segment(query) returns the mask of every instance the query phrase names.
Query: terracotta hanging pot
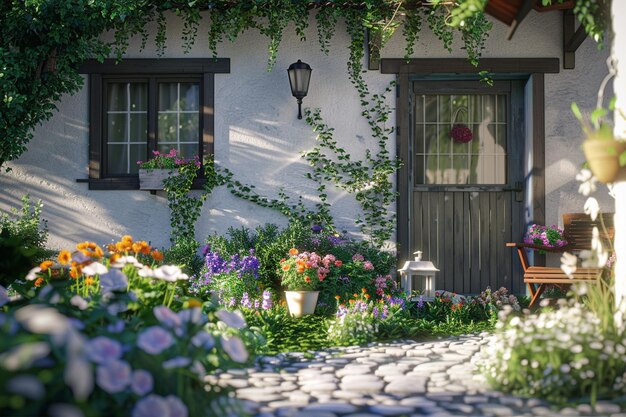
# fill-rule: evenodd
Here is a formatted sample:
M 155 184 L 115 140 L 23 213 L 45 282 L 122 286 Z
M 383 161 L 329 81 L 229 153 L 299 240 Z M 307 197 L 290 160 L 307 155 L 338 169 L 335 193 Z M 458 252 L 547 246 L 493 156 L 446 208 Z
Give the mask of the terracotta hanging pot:
M 621 180 L 626 180 L 626 167 L 620 166 L 619 157 L 622 153 L 626 151 L 626 141 L 617 141 L 613 139 L 606 139 L 588 138 L 583 143 L 583 148 L 585 156 L 591 170 L 596 178 L 603 183 L 612 183 Z

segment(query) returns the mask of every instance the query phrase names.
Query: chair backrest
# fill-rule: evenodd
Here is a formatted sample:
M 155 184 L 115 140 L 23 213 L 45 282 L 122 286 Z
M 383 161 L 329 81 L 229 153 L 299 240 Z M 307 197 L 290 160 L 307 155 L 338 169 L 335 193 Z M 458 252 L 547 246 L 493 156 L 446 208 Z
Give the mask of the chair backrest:
M 609 241 L 613 241 L 614 235 L 613 213 L 601 213 L 594 222 L 589 215 L 582 213 L 568 213 L 563 215 L 564 235 L 567 242 L 572 245 L 576 249 L 580 250 L 587 249 L 591 249 L 592 231 L 594 227 L 598 228 L 600 234 L 600 238 L 606 246 Z

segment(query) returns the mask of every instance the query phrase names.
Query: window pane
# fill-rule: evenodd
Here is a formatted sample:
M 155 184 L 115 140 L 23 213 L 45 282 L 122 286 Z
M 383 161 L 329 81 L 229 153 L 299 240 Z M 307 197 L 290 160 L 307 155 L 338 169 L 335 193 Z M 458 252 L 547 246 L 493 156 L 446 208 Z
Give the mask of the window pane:
M 110 144 L 107 146 L 108 154 L 107 165 L 108 175 L 115 175 L 126 174 L 128 171 L 128 146 L 123 144 Z
M 198 142 L 199 136 L 199 116 L 196 112 L 195 114 L 184 113 L 180 115 L 180 141 L 185 142 L 193 141 Z
M 148 91 L 148 83 L 130 83 L 130 111 L 147 111 Z
M 179 148 L 180 155 L 188 159 L 198 155 L 198 145 L 196 144 L 182 144 L 184 145 L 180 145 L 180 150 Z
M 170 113 L 160 113 L 158 116 L 158 131 L 157 133 L 159 142 L 177 142 L 177 123 L 178 115 Z
M 178 87 L 179 83 L 159 83 L 158 89 L 159 101 L 159 111 L 178 111 Z
M 108 83 L 107 94 L 108 103 L 107 104 L 107 110 L 112 111 L 126 111 L 128 107 L 127 87 L 128 83 Z
M 108 142 L 123 142 L 128 141 L 127 118 L 127 114 L 123 113 L 114 113 L 112 114 L 107 114 L 107 138 Z
M 137 142 L 142 141 L 147 142 L 147 113 L 140 113 L 138 114 L 134 113 L 130 115 L 130 138 L 129 138 L 131 142 Z
M 199 83 L 180 83 L 180 110 L 185 111 L 199 111 Z
M 414 164 L 416 184 L 506 184 L 507 151 L 506 95 L 484 94 L 445 94 L 416 95 L 414 140 Z M 471 140 L 461 143 L 451 136 L 452 127 L 461 125 L 471 132 Z M 421 105 L 422 99 L 424 103 L 425 117 L 420 117 Z M 466 135 L 457 139 L 466 141 L 470 136 Z
M 147 144 L 136 144 L 129 146 L 130 153 L 129 160 L 129 165 L 128 163 L 129 171 L 126 173 L 133 174 L 138 173 L 139 168 L 137 162 L 141 160 L 142 161 L 146 159 Z

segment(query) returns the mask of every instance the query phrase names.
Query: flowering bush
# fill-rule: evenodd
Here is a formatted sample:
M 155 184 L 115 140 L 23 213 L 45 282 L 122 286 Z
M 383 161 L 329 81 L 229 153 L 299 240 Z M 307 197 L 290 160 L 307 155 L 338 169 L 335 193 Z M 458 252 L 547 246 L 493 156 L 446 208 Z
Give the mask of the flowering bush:
M 320 282 L 323 282 L 333 268 L 342 266 L 342 261 L 337 260 L 335 256 L 330 254 L 323 257 L 314 252 L 300 252 L 296 249 L 292 247 L 289 251 L 289 258 L 282 259 L 280 262 L 281 280 L 282 285 L 289 291 L 309 291 L 316 290 Z
M 159 151 L 152 151 L 153 157 L 146 161 L 136 161 L 140 169 L 176 169 L 185 165 L 192 165 L 198 168 L 202 165 L 197 155 L 192 158 L 187 159 L 178 155 L 177 149 L 173 148 L 167 153 L 162 153 Z
M 533 224 L 529 228 L 524 238 L 525 243 L 540 245 L 553 248 L 561 247 L 567 245 L 567 241 L 564 239 L 563 230 L 554 225 L 549 227 L 541 225 Z
M 138 417 L 151 415 L 155 407 L 168 415 L 226 415 L 226 411 L 216 411 L 224 401 L 214 402 L 219 394 L 205 386 L 204 376 L 213 370 L 247 362 L 249 355 L 244 342 L 253 340 L 240 313 L 221 310 L 206 314 L 192 302 L 185 303 L 188 308 L 175 312 L 161 305 L 125 319 L 118 311 L 127 309 L 133 301 L 122 292 L 112 292 L 98 302 L 91 301 L 88 311 L 86 302 L 79 297 L 47 285 L 28 305 L 8 303 L 5 289 L 0 286 L 0 307 L 4 306 L 5 313 L 0 312 L 0 332 L 11 337 L 0 338 L 0 415 L 43 415 L 58 416 L 113 415 Z M 112 304 L 118 304 L 120 308 L 110 309 Z
M 389 296 L 378 300 L 372 300 L 364 287 L 359 294 L 355 293 L 351 299 L 349 299 L 347 304 L 340 304 L 341 298 L 336 296 L 338 305 L 336 316 L 329 324 L 328 333 L 329 340 L 332 344 L 339 345 L 364 344 L 374 339 L 377 333 L 380 324 L 406 308 L 406 300 Z
M 205 297 L 215 293 L 221 305 L 233 306 L 245 296 L 246 298 L 259 296 L 262 290 L 259 284 L 259 261 L 254 254 L 254 249 L 250 250 L 247 255 L 242 256 L 238 254 L 232 255 L 227 261 L 216 251 L 212 251 L 208 244 L 203 251 L 205 266 L 199 276 L 191 277 L 188 289 L 191 295 Z
M 513 317 L 503 314 L 497 328 L 496 338 L 490 346 L 482 369 L 489 382 L 498 389 L 518 395 L 542 397 L 560 403 L 588 397 L 593 404 L 597 398 L 617 397 L 626 394 L 626 341 L 623 337 L 623 332 L 616 329 L 607 329 L 600 315 L 575 299 L 559 299 L 557 309 L 544 310 L 539 313 Z
M 516 296 L 509 293 L 507 289 L 503 287 L 493 292 L 491 290 L 488 286 L 485 291 L 483 291 L 474 299 L 484 310 L 488 318 L 497 318 L 497 313 L 505 307 L 503 306 L 509 305 L 515 311 L 520 311 L 521 309 Z

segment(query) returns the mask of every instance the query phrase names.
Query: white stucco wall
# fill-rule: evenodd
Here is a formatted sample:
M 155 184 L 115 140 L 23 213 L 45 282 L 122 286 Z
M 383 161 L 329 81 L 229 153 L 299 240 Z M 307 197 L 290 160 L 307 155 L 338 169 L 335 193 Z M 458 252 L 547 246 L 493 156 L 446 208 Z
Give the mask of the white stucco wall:
M 307 167 L 299 156 L 300 151 L 314 146 L 314 135 L 304 121 L 296 120 L 297 105 L 290 93 L 286 67 L 299 58 L 310 64 L 313 70 L 309 94 L 304 100 L 305 107 L 320 107 L 326 122 L 335 129 L 335 138 L 354 156 L 363 156 L 365 148 L 374 146 L 360 108 L 356 91 L 347 78 L 346 69 L 348 37 L 342 28 L 338 28 L 328 57 L 319 51 L 313 20 L 306 43 L 300 43 L 295 36 L 285 36 L 273 71 L 267 73 L 267 40 L 255 32 L 247 32 L 234 43 L 226 42 L 220 46 L 219 56 L 231 59 L 231 73 L 215 75 L 215 152 L 218 163 L 234 172 L 238 180 L 255 185 L 260 194 L 275 196 L 280 186 L 291 196 L 303 195 L 310 204 L 316 202 L 314 184 L 304 178 Z M 50 247 L 67 247 L 78 241 L 89 240 L 105 243 L 126 233 L 147 240 L 158 246 L 167 246 L 169 236 L 168 210 L 165 197 L 140 191 L 92 191 L 75 179 L 87 178 L 88 150 L 88 93 L 86 87 L 72 97 L 64 97 L 54 118 L 38 128 L 28 150 L 21 158 L 9 164 L 13 171 L 0 174 L 0 210 L 5 211 L 20 204 L 20 197 L 26 193 L 45 202 L 43 217 L 49 220 Z M 606 51 L 598 51 L 594 43 L 587 39 L 576 54 L 576 69 L 546 75 L 546 184 L 547 224 L 557 223 L 562 213 L 582 210 L 583 199 L 578 193 L 574 177 L 583 160 L 579 127 L 568 108 L 573 100 L 586 109 L 594 104 L 598 85 L 606 72 Z M 518 30 L 512 41 L 506 41 L 507 28 L 496 21 L 483 57 L 562 57 L 561 15 L 557 13 L 539 14 L 532 12 Z M 234 197 L 224 188 L 216 190 L 205 205 L 197 227 L 197 238 L 202 241 L 210 233 L 224 233 L 229 226 L 254 226 L 268 222 L 284 225 L 286 221 L 281 215 Z M 200 27 L 198 40 L 189 54 L 184 54 L 178 42 L 181 32 L 181 23 L 172 17 L 168 31 L 168 43 L 165 57 L 208 57 L 204 29 Z M 337 191 L 331 194 L 330 201 L 339 228 L 355 233 L 354 219 L 359 207 L 347 194 Z M 415 57 L 465 57 L 463 50 L 448 54 L 429 31 L 425 30 L 416 47 Z M 370 70 L 365 76 L 372 92 L 380 92 L 394 77 Z M 383 52 L 383 57 L 401 57 L 405 54 L 398 34 Z M 154 48 L 150 44 L 143 52 L 132 46 L 126 56 L 133 58 L 154 57 Z M 607 198 L 602 203 L 603 209 L 612 210 L 612 202 Z M 395 150 L 395 143 L 391 140 L 390 151 Z

